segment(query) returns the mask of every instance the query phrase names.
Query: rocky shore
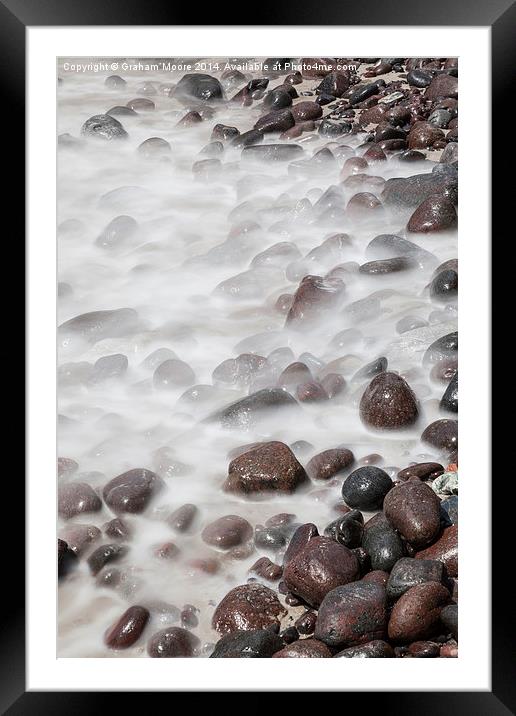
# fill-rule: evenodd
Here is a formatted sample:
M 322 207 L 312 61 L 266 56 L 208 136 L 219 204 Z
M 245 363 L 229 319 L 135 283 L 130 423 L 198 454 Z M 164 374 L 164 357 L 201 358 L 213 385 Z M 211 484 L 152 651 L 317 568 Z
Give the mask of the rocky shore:
M 72 61 L 61 61 L 58 82 L 58 411 L 58 494 L 59 656 L 261 658 L 446 658 L 458 656 L 458 334 L 457 330 L 458 64 L 455 58 L 210 58 L 197 60 L 131 60 L 125 74 L 103 72 L 95 62 L 79 73 Z

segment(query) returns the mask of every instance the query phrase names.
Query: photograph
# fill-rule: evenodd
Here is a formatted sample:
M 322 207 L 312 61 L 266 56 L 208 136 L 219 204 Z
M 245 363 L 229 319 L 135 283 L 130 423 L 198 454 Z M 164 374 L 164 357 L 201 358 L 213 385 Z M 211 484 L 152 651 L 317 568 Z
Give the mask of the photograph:
M 347 57 L 344 43 L 341 57 L 139 57 L 61 56 L 57 58 L 57 473 L 58 657 L 119 659 L 142 658 L 458 658 L 459 567 L 465 548 L 459 526 L 458 355 L 458 197 L 461 64 L 459 57 Z

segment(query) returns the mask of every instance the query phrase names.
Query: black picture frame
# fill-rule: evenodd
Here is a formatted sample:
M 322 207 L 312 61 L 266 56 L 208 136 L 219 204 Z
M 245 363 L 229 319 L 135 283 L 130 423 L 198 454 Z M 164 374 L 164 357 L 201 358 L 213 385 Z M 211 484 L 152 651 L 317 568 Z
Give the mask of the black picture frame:
M 376 3 L 320 0 L 316 5 L 304 0 L 260 4 L 259 11 L 246 22 L 242 14 L 243 6 L 216 3 L 195 7 L 176 7 L 162 0 L 90 0 L 82 4 L 61 0 L 0 0 L 0 69 L 5 127 L 2 133 L 4 152 L 5 203 L 4 218 L 9 214 L 14 218 L 10 248 L 17 248 L 20 254 L 16 266 L 24 264 L 25 168 L 24 134 L 25 118 L 25 50 L 26 28 L 30 26 L 131 25 L 196 25 L 201 13 L 204 25 L 263 25 L 261 18 L 267 18 L 267 25 L 490 26 L 492 41 L 492 118 L 498 118 L 507 113 L 508 123 L 510 98 L 514 93 L 514 68 L 516 64 L 516 4 L 508 0 L 492 0 L 488 3 L 444 0 L 385 0 Z M 492 692 L 369 692 L 366 707 L 381 709 L 381 713 L 411 714 L 462 713 L 495 716 L 516 713 L 516 679 L 514 633 L 510 629 L 508 616 L 514 612 L 509 555 L 515 551 L 505 541 L 502 525 L 511 523 L 512 502 L 510 498 L 512 475 L 506 475 L 503 485 L 493 486 L 493 535 L 492 574 L 504 576 L 494 580 L 492 594 Z M 0 614 L 0 710 L 13 716 L 36 713 L 69 714 L 92 714 L 119 706 L 120 693 L 25 692 L 24 532 L 19 520 L 8 533 L 4 531 L 3 589 L 6 603 Z M 504 242 L 502 227 L 504 213 L 512 209 L 509 194 L 513 184 L 501 181 L 509 153 L 510 125 L 495 125 L 494 137 L 506 148 L 492 146 L 492 177 L 498 181 L 492 193 L 492 234 Z M 18 453 L 13 461 L 16 480 L 3 475 L 9 491 L 5 496 L 10 504 L 23 505 L 25 498 Z M 479 102 L 489 101 L 489 88 L 479 87 Z M 17 346 L 23 341 L 22 321 L 12 326 L 18 335 Z M 504 271 L 510 271 L 509 266 L 501 269 L 493 289 L 504 284 Z M 493 312 L 492 332 L 503 325 Z M 360 695 L 347 692 L 345 706 L 349 708 L 350 699 Z M 142 694 L 132 694 L 133 708 L 140 698 Z M 496 408 L 497 391 L 493 390 L 493 415 Z M 490 519 L 480 505 L 480 519 Z

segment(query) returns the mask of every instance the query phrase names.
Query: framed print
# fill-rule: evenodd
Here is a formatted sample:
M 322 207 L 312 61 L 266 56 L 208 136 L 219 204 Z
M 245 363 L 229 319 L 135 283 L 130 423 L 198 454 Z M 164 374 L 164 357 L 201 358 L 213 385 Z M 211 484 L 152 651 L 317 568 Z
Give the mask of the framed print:
M 498 529 L 510 500 L 492 488 L 490 430 L 491 213 L 498 220 L 507 204 L 506 186 L 490 195 L 491 124 L 506 113 L 515 8 L 422 7 L 373 8 L 325 9 L 323 25 L 311 8 L 274 8 L 268 26 L 219 24 L 191 25 L 187 16 L 169 16 L 160 8 L 92 4 L 79 10 L 5 1 L 1 4 L 5 85 L 19 125 L 26 107 L 27 467 L 26 492 L 10 499 L 26 505 L 26 611 L 11 615 L 2 647 L 3 709 L 13 714 L 36 710 L 92 712 L 96 691 L 363 691 L 399 713 L 463 707 L 467 713 L 513 713 L 513 650 L 507 631 L 504 589 L 494 575 L 509 573 Z M 21 202 L 22 141 L 11 125 L 13 207 Z

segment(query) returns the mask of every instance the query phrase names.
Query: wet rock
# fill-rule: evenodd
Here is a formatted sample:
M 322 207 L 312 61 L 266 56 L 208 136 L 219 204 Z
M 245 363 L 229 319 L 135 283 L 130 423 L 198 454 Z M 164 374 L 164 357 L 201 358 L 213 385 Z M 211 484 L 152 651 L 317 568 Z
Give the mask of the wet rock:
M 237 136 L 231 140 L 230 145 L 235 148 L 240 148 L 254 145 L 258 144 L 263 141 L 264 137 L 264 132 L 256 129 L 252 129 Z
M 88 557 L 87 562 L 91 572 L 94 576 L 107 564 L 120 559 L 126 555 L 129 549 L 126 546 L 118 544 L 105 544 L 98 548 Z
M 181 533 L 187 532 L 192 526 L 199 511 L 195 505 L 187 503 L 171 513 L 167 519 L 167 524 L 175 531 Z
M 365 390 L 360 402 L 360 418 L 366 426 L 378 429 L 399 429 L 413 424 L 417 421 L 419 413 L 417 399 L 407 382 L 397 374 L 390 372 L 383 372 L 376 376 Z
M 388 629 L 389 638 L 395 642 L 408 643 L 425 639 L 434 635 L 440 626 L 440 614 L 442 607 L 449 603 L 450 597 L 448 590 L 443 586 L 435 582 L 426 582 L 410 588 L 401 596 L 394 606 L 389 620 Z
M 329 646 L 336 648 L 358 645 L 373 640 L 382 639 L 386 632 L 387 624 L 386 591 L 382 586 L 372 583 L 356 582 L 338 587 L 329 592 L 325 597 L 319 608 L 315 633 L 315 638 L 319 639 Z
M 457 189 L 457 177 L 433 173 L 418 174 L 405 178 L 397 178 L 387 179 L 381 196 L 382 200 L 387 206 L 399 211 L 404 211 L 408 209 L 414 209 L 431 196 L 436 195 L 448 196 L 453 198 Z
M 455 228 L 457 224 L 457 215 L 454 204 L 448 198 L 438 195 L 433 195 L 424 201 L 415 211 L 410 218 L 406 229 L 411 232 L 427 233 L 429 232 L 449 230 Z
M 447 522 L 448 526 L 452 524 L 458 525 L 458 496 L 452 494 L 451 496 L 441 502 L 441 507 L 443 511 L 447 517 Z
M 389 600 L 396 601 L 409 589 L 419 584 L 430 582 L 442 583 L 444 578 L 443 564 L 439 560 L 425 559 L 418 559 L 407 557 L 403 557 L 396 562 L 391 571 L 387 585 L 387 595 Z
M 334 373 L 329 373 L 321 379 L 321 384 L 329 399 L 333 399 L 335 397 L 339 395 L 344 391 L 346 387 L 346 383 L 345 379 L 341 375 Z
M 308 610 L 297 619 L 295 623 L 295 626 L 299 634 L 304 635 L 309 635 L 313 634 L 315 627 L 317 617 L 316 613 L 312 610 Z
M 90 117 L 82 126 L 81 131 L 81 135 L 109 141 L 122 139 L 126 139 L 128 135 L 123 126 L 119 121 L 110 115 L 106 114 L 101 114 Z
M 318 104 L 316 102 L 302 101 L 292 107 L 291 112 L 296 123 L 319 119 L 323 115 L 322 107 Z
M 107 356 L 103 356 L 96 361 L 90 374 L 88 380 L 89 385 L 97 385 L 106 381 L 122 378 L 128 370 L 128 360 L 126 356 L 122 354 L 114 354 Z
M 105 113 L 114 117 L 119 117 L 117 116 L 126 117 L 137 116 L 137 112 L 130 108 L 125 106 L 117 105 L 109 110 Z
M 149 640 L 147 646 L 147 653 L 152 658 L 174 658 L 193 657 L 200 644 L 200 640 L 188 630 L 183 628 L 170 626 L 154 634 Z
M 398 472 L 397 477 L 399 481 L 404 482 L 413 477 L 416 477 L 423 481 L 428 480 L 433 480 L 444 472 L 444 468 L 441 464 L 433 462 L 427 462 L 423 463 L 418 463 L 410 466 Z
M 264 417 L 268 411 L 273 410 L 276 414 L 279 409 L 294 408 L 298 407 L 297 401 L 287 392 L 281 389 L 267 388 L 258 391 L 229 405 L 217 413 L 213 417 L 219 420 L 222 426 L 228 428 L 234 428 L 247 429 Z
M 58 459 L 57 466 L 58 478 L 68 477 L 75 473 L 78 470 L 79 466 L 77 462 L 71 458 L 59 457 Z
M 430 148 L 437 142 L 444 139 L 444 134 L 441 129 L 440 129 L 434 125 L 424 121 L 417 121 L 412 127 L 408 136 L 408 143 L 409 149 L 423 149 Z
M 358 104 L 364 101 L 373 95 L 377 93 L 380 86 L 382 86 L 377 82 L 365 84 L 355 90 L 349 97 L 349 102 L 351 106 Z M 382 79 L 380 82 L 384 83 Z
M 194 74 L 186 74 L 179 80 L 174 91 L 174 97 L 185 104 L 189 104 L 192 100 L 196 100 L 209 103 L 218 101 L 223 99 L 223 91 L 219 80 L 207 74 L 196 73 Z
M 363 466 L 352 472 L 345 480 L 342 486 L 342 496 L 346 504 L 351 507 L 363 510 L 374 510 L 381 509 L 386 495 L 393 486 L 392 480 L 385 471 L 380 468 L 373 466 Z
M 77 562 L 77 556 L 73 550 L 69 548 L 69 546 L 65 540 L 59 539 L 57 541 L 57 552 L 58 574 L 58 578 L 61 578 L 65 576 L 73 569 Z
M 458 142 L 449 142 L 444 149 L 441 155 L 440 162 L 445 165 L 453 164 L 458 161 Z
M 138 223 L 130 216 L 121 215 L 114 218 L 104 229 L 94 243 L 98 246 L 107 249 L 116 248 L 136 236 L 138 232 Z
M 284 573 L 284 580 L 288 588 L 295 594 L 312 606 L 318 607 L 327 593 L 336 587 L 358 579 L 359 573 L 359 567 L 355 555 L 346 547 L 327 537 L 313 537 L 300 552 L 291 559 L 286 566 Z
M 287 316 L 286 325 L 290 327 L 298 327 L 317 320 L 321 313 L 335 307 L 338 303 L 344 290 L 344 284 L 340 281 L 328 281 L 319 276 L 314 276 L 308 275 L 303 278 L 294 296 L 292 306 Z
M 330 139 L 339 137 L 352 131 L 352 124 L 344 121 L 337 121 L 327 118 L 326 118 L 320 123 L 318 133 L 322 136 Z
M 224 636 L 218 641 L 210 658 L 269 658 L 282 649 L 285 643 L 282 638 L 268 629 L 245 630 L 244 631 L 238 630 Z
M 458 412 L 458 370 L 451 379 L 446 389 L 440 402 L 440 408 L 446 411 L 456 413 Z
M 295 641 L 274 654 L 272 658 L 331 658 L 332 655 L 330 649 L 322 642 L 316 639 L 310 638 Z
M 336 448 L 323 451 L 314 456 L 308 463 L 305 470 L 311 479 L 320 480 L 328 480 L 354 463 L 354 456 L 352 452 L 345 448 Z
M 131 531 L 124 521 L 119 518 L 114 518 L 114 519 L 105 524 L 103 528 L 105 535 L 113 539 L 117 539 L 126 540 L 130 538 L 132 533 Z
M 328 400 L 328 396 L 321 384 L 315 381 L 311 381 L 306 383 L 299 385 L 296 391 L 296 397 L 301 403 L 310 402 L 308 403 Z
M 452 301 L 457 298 L 458 292 L 458 275 L 456 271 L 452 270 L 446 270 L 439 273 L 432 281 L 430 285 L 430 296 L 435 300 L 442 302 L 447 302 Z
M 153 383 L 155 388 L 161 390 L 173 390 L 179 387 L 185 387 L 190 385 L 195 382 L 195 373 L 188 364 L 178 359 L 169 359 L 160 364 L 155 371 L 153 377 Z
M 445 528 L 437 541 L 425 549 L 416 553 L 416 560 L 439 560 L 445 566 L 448 576 L 455 578 L 458 576 L 458 528 L 456 524 Z
M 83 513 L 99 512 L 102 508 L 102 503 L 99 497 L 90 485 L 80 482 L 76 483 L 68 483 L 59 487 L 58 494 L 58 512 L 61 517 L 68 519 Z
M 319 94 L 331 95 L 335 97 L 341 97 L 348 89 L 350 85 L 350 76 L 348 71 L 344 72 L 336 71 L 326 75 L 316 89 Z
M 439 657 L 440 651 L 439 644 L 428 641 L 415 641 L 408 648 L 408 656 L 415 658 L 434 658 Z
M 357 510 L 351 510 L 343 516 L 336 519 L 327 526 L 324 531 L 324 535 L 333 539 L 339 543 L 351 549 L 361 545 L 364 531 L 364 521 L 362 513 Z
M 307 477 L 304 469 L 288 446 L 278 441 L 273 441 L 264 444 L 234 459 L 230 464 L 228 470 L 228 477 L 224 486 L 225 491 L 247 494 L 258 493 L 266 491 L 285 493 L 292 493 L 306 481 Z
M 386 519 L 383 517 L 373 524 L 366 525 L 362 542 L 362 545 L 368 555 L 372 569 L 384 572 L 389 572 L 405 552 L 401 538 L 397 533 L 390 525 Z
M 171 146 L 167 141 L 159 137 L 150 137 L 139 145 L 137 150 L 140 155 L 146 159 L 153 159 L 165 157 L 169 155 L 171 151 Z
M 384 513 L 391 526 L 395 529 L 415 548 L 421 548 L 431 543 L 438 536 L 440 529 L 440 500 L 428 485 L 419 481 L 409 481 L 403 483 L 399 483 L 389 492 L 384 501 Z
M 366 254 L 372 258 L 396 258 L 404 256 L 424 266 L 436 265 L 437 261 L 436 257 L 416 244 L 398 236 L 387 234 L 381 234 L 373 239 L 366 248 Z
M 452 113 L 445 109 L 436 109 L 429 115 L 428 119 L 428 123 L 432 125 L 441 129 L 447 128 L 449 123 L 452 118 Z
M 106 78 L 104 82 L 105 86 L 110 89 L 123 89 L 126 87 L 127 83 L 123 78 L 118 75 L 111 75 Z
M 105 644 L 111 649 L 119 650 L 128 648 L 134 644 L 140 637 L 148 621 L 150 614 L 148 610 L 140 606 L 132 606 L 124 612 L 117 622 L 111 627 L 107 631 L 104 638 Z
M 334 658 L 394 658 L 395 654 L 393 649 L 388 643 L 382 640 L 373 640 L 365 644 L 358 646 L 350 647 L 335 654 Z
M 101 532 L 96 526 L 85 524 L 68 524 L 60 533 L 61 538 L 66 542 L 68 547 L 75 555 L 80 556 L 94 542 L 100 538 Z
M 264 357 L 253 354 L 241 354 L 235 359 L 228 359 L 224 361 L 216 367 L 212 374 L 212 379 L 214 383 L 222 383 L 228 385 L 239 385 L 246 386 L 250 384 L 253 378 L 253 375 L 265 366 L 266 360 Z
M 270 112 L 261 117 L 254 125 L 254 129 L 263 134 L 272 132 L 279 133 L 286 131 L 295 124 L 295 121 L 291 111 L 288 109 L 283 109 Z
M 283 370 L 278 379 L 277 386 L 289 390 L 295 390 L 297 386 L 305 382 L 312 380 L 312 375 L 310 370 L 306 364 L 299 361 L 290 364 Z
M 263 103 L 264 107 L 271 110 L 278 110 L 292 106 L 292 98 L 288 92 L 284 88 L 279 87 L 268 92 L 265 96 Z
M 425 88 L 429 86 L 431 82 L 434 74 L 423 69 L 414 69 L 407 73 L 407 81 L 409 85 L 420 88 Z
M 405 256 L 404 256 L 387 259 L 372 261 L 365 263 L 360 266 L 360 273 L 371 275 L 382 275 L 394 273 L 407 270 L 413 268 L 416 262 Z
M 129 470 L 114 478 L 103 488 L 103 499 L 114 513 L 139 513 L 144 511 L 150 501 L 157 492 L 163 488 L 164 483 L 155 473 L 149 470 L 140 468 Z
M 292 536 L 284 556 L 283 565 L 284 568 L 296 557 L 304 550 L 310 540 L 319 535 L 317 528 L 313 523 L 307 523 L 298 527 Z
M 438 74 L 433 78 L 424 95 L 425 100 L 435 101 L 442 98 L 452 98 L 456 99 L 458 96 L 458 82 L 457 78 L 447 74 Z
M 267 144 L 243 147 L 242 152 L 242 160 L 248 160 L 260 162 L 284 162 L 296 160 L 303 156 L 303 149 L 300 145 L 291 143 L 287 144 Z
M 220 633 L 225 634 L 241 630 L 248 631 L 259 629 L 265 629 L 270 626 L 279 623 L 279 619 L 285 614 L 285 610 L 280 603 L 275 594 L 271 589 L 257 583 L 244 584 L 233 589 L 224 597 L 215 610 L 212 621 L 213 628 Z
M 253 535 L 253 531 L 252 527 L 248 521 L 236 515 L 227 515 L 206 526 L 202 533 L 202 540 L 209 545 L 223 549 L 228 549 L 246 542 L 251 539 Z
M 262 557 L 255 562 L 250 568 L 249 572 L 256 574 L 266 580 L 273 582 L 278 580 L 281 578 L 283 571 L 282 567 L 274 563 L 268 557 Z
M 440 617 L 441 621 L 447 629 L 451 632 L 452 636 L 456 639 L 458 638 L 458 605 L 454 604 L 449 604 L 451 605 L 446 606 L 441 610 Z
M 96 311 L 82 314 L 74 317 L 59 326 L 58 333 L 62 347 L 69 345 L 76 338 L 92 344 L 103 339 L 118 337 L 134 332 L 138 326 L 138 315 L 133 309 L 124 308 L 123 309 Z
M 455 360 L 457 358 L 458 346 L 458 331 L 453 332 L 445 335 L 433 342 L 428 348 L 423 357 L 423 365 L 427 366 L 433 363 L 439 363 L 445 361 Z
M 287 538 L 293 531 L 290 525 L 266 526 L 260 525 L 256 525 L 254 539 L 255 544 L 258 549 L 269 550 L 278 550 L 286 544 Z
M 421 440 L 444 452 L 451 451 L 458 448 L 458 420 L 442 419 L 434 422 L 427 426 L 422 435 Z

